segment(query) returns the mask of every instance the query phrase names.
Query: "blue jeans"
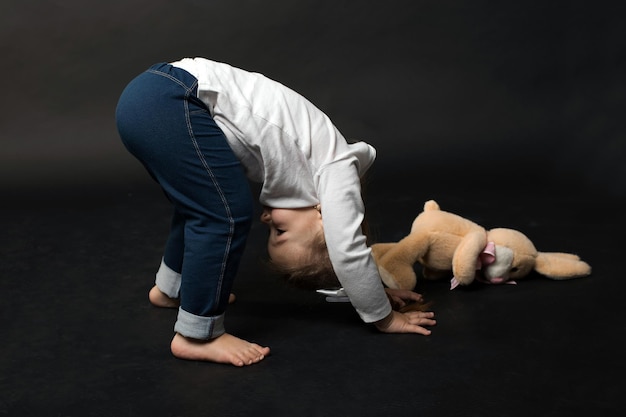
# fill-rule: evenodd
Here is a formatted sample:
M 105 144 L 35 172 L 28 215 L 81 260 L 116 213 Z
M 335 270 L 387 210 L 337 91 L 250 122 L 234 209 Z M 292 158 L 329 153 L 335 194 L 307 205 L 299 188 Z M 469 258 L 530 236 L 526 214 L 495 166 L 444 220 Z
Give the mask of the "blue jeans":
M 149 173 L 160 185 L 173 206 L 173 218 L 162 261 L 156 277 L 156 286 L 169 296 L 180 299 L 180 306 L 174 330 L 184 336 L 199 339 L 212 339 L 224 333 L 224 315 L 232 285 L 246 242 L 253 216 L 253 198 L 243 168 L 228 144 L 226 138 L 211 116 L 207 107 L 197 96 L 197 79 L 187 72 L 162 62 L 153 66 L 130 82 L 121 95 L 116 110 L 117 129 L 124 145 L 145 167 Z

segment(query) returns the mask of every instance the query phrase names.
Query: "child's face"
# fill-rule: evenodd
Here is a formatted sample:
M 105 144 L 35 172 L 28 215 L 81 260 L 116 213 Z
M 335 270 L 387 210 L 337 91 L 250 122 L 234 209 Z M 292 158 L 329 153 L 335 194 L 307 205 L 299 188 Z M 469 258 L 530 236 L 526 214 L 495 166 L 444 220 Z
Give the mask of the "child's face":
M 320 233 L 323 233 L 321 213 L 315 208 L 285 209 L 265 207 L 261 216 L 261 221 L 267 224 L 270 230 L 268 242 L 268 253 L 273 262 L 285 266 L 297 266 L 301 259 L 306 259 L 310 253 L 313 242 Z

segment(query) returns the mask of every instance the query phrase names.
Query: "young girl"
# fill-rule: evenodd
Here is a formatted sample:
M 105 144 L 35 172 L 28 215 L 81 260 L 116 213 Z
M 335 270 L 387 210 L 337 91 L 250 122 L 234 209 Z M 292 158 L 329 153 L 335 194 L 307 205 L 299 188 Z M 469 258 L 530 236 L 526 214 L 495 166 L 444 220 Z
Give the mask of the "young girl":
M 202 58 L 186 58 L 176 62 L 156 64 L 130 82 L 121 95 L 116 111 L 117 127 L 123 143 L 161 186 L 174 208 L 170 232 L 154 287 L 149 294 L 150 301 L 157 306 L 179 308 L 170 350 L 178 358 L 226 363 L 241 366 L 259 362 L 270 353 L 269 348 L 240 339 L 226 332 L 223 323 L 232 285 L 252 221 L 253 205 L 248 179 L 262 184 L 259 201 L 265 208 L 260 219 L 270 227 L 268 250 L 271 261 L 306 286 L 325 286 L 327 279 L 342 285 L 356 311 L 365 323 L 373 323 L 380 331 L 431 334 L 423 326 L 435 325 L 433 312 L 402 313 L 392 310 L 391 302 L 420 301 L 421 295 L 408 291 L 385 290 L 361 229 L 364 212 L 360 191 L 360 177 L 372 165 L 376 150 L 363 142 L 348 144 L 326 115 L 297 93 L 266 77 Z

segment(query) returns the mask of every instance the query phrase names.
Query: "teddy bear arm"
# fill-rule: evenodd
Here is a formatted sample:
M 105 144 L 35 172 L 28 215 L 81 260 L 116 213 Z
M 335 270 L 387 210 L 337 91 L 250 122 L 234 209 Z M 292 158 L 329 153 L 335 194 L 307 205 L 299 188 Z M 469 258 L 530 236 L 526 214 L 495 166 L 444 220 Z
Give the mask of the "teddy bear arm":
M 485 231 L 476 230 L 468 233 L 461 241 L 455 251 L 452 260 L 452 270 L 454 278 L 462 285 L 468 285 L 474 280 L 476 272 L 477 262 L 480 253 L 485 247 L 487 243 L 487 236 Z

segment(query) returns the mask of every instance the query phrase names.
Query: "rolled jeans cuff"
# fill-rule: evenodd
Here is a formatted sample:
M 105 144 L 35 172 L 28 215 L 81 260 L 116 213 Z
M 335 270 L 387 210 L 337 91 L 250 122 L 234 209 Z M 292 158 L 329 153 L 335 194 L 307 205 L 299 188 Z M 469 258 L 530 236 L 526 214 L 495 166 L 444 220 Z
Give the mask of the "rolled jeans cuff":
M 159 289 L 162 292 L 166 295 L 171 298 L 178 298 L 180 290 L 181 282 L 181 274 L 176 272 L 167 266 L 164 262 L 162 259 L 159 269 L 156 274 L 155 284 Z
M 208 317 L 194 315 L 186 311 L 179 307 L 177 319 L 174 327 L 174 331 L 186 337 L 203 340 L 207 340 L 215 338 L 225 333 L 224 320 L 224 314 Z

